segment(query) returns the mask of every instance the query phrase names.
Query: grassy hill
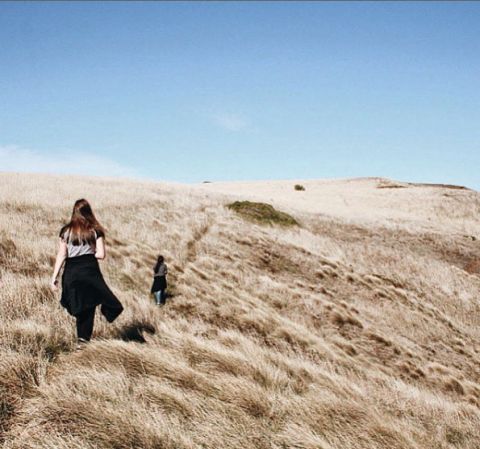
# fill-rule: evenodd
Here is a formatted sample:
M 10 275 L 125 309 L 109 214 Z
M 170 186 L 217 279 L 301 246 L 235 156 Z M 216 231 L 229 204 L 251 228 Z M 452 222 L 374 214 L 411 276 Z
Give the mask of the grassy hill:
M 358 449 L 479 449 L 480 436 L 480 194 L 467 189 L 399 183 L 381 179 L 294 182 L 214 183 L 191 186 L 123 180 L 0 173 L 0 443 L 4 448 L 87 449 L 99 448 Z M 48 289 L 60 226 L 66 222 L 75 199 L 87 197 L 107 231 L 107 259 L 101 263 L 104 276 L 125 306 L 125 313 L 111 326 L 98 314 L 93 341 L 82 351 L 74 351 L 74 322 L 59 305 L 59 296 Z M 242 200 L 263 201 L 293 216 L 299 225 L 279 226 L 248 220 L 225 205 Z M 149 295 L 152 266 L 158 253 L 163 253 L 169 266 L 172 297 L 165 308 L 156 308 Z M 143 332 L 145 342 L 134 341 L 137 329 L 155 329 L 155 333 Z M 305 186 L 305 191 L 294 190 L 295 183 Z

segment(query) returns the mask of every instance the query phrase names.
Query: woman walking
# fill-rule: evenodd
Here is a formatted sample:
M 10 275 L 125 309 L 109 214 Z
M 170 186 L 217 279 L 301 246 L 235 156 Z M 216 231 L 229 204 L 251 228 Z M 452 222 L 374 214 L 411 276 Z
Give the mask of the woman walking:
M 155 300 L 157 305 L 164 305 L 166 302 L 166 291 L 167 285 L 166 276 L 168 272 L 168 268 L 164 261 L 164 257 L 160 254 L 157 259 L 157 263 L 154 267 L 154 280 L 150 292 L 154 294 Z
M 83 198 L 75 202 L 70 222 L 61 229 L 59 236 L 59 248 L 50 287 L 54 290 L 58 290 L 58 283 L 57 278 L 65 261 L 65 266 L 62 278 L 62 287 L 61 304 L 72 315 L 76 318 L 78 345 L 88 342 L 92 336 L 96 306 L 101 304 L 101 311 L 109 323 L 113 322 L 123 310 L 123 306 L 106 284 L 100 270 L 98 260 L 103 260 L 105 256 L 104 230 L 97 220 L 88 201 Z

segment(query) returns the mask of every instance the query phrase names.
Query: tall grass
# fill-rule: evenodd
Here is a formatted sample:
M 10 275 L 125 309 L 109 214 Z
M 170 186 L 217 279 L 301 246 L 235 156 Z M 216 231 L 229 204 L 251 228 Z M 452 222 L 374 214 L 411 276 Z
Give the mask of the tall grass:
M 471 205 L 461 196 L 472 192 L 455 191 L 459 201 L 449 198 L 449 205 L 456 208 L 448 218 L 440 207 L 427 223 L 392 226 L 393 218 L 385 225 L 298 212 L 303 227 L 260 226 L 238 219 L 235 212 L 224 208 L 225 198 L 193 187 L 144 182 L 34 175 L 0 174 L 0 431 L 2 446 L 9 449 L 46 448 L 207 448 L 440 449 L 480 447 L 480 277 L 469 266 L 479 241 L 445 231 L 452 220 L 463 220 Z M 107 259 L 101 264 L 106 279 L 125 306 L 125 313 L 111 326 L 98 315 L 93 340 L 83 351 L 74 351 L 74 324 L 48 287 L 58 232 L 78 197 L 87 197 L 107 230 Z M 159 251 L 166 256 L 173 295 L 163 309 L 156 308 L 149 295 L 152 267 Z M 383 197 L 400 189 L 371 189 Z

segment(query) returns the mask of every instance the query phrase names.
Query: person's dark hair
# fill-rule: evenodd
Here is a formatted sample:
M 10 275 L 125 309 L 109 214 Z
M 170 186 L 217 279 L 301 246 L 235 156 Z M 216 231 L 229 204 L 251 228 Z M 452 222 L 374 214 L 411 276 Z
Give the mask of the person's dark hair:
M 95 231 L 98 236 L 105 236 L 105 231 L 101 224 L 97 220 L 89 203 L 86 199 L 80 199 L 75 202 L 72 213 L 71 220 L 67 225 L 63 227 L 60 233 L 61 237 L 64 237 L 66 231 L 69 231 L 68 239 L 75 245 L 79 245 L 81 242 L 93 244 L 95 243 Z
M 156 273 L 161 265 L 163 262 L 164 264 L 164 259 L 163 255 L 159 255 L 157 259 L 156 265 L 154 267 L 154 273 Z

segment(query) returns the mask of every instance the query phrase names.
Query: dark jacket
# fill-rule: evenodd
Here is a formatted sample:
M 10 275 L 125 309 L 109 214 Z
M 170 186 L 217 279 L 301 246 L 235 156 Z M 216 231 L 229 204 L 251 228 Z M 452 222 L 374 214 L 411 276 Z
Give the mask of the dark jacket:
M 158 291 L 165 290 L 167 287 L 166 275 L 168 271 L 167 267 L 165 263 L 162 263 L 158 268 L 154 275 L 154 280 L 151 289 L 151 293 L 153 293 Z
M 123 310 L 123 306 L 107 285 L 101 273 L 97 259 L 91 254 L 66 259 L 65 267 L 62 278 L 62 286 L 61 305 L 66 308 L 70 314 L 76 316 L 84 311 L 101 304 L 101 312 L 109 322 L 114 321 Z

